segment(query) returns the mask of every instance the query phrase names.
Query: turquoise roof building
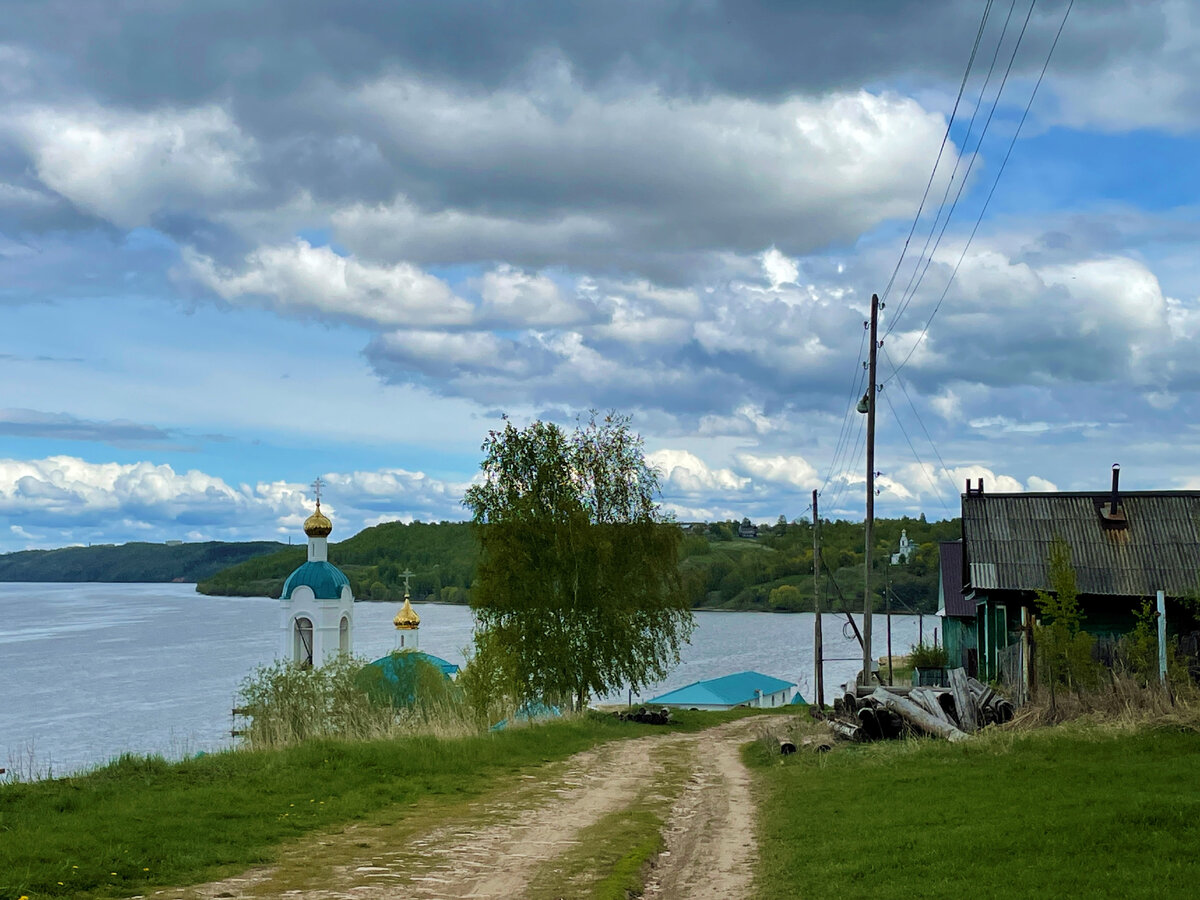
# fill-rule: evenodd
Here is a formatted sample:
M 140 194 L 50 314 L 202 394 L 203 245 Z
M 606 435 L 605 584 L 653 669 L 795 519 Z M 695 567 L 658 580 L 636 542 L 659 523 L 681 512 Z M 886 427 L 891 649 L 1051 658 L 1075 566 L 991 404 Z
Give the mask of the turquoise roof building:
M 349 586 L 350 582 L 345 574 L 338 568 L 327 561 L 307 561 L 292 572 L 285 581 L 281 595 L 281 599 L 290 599 L 295 589 L 302 586 L 307 586 L 312 590 L 314 599 L 322 599 L 331 600 L 340 599 L 343 588 Z
M 693 683 L 650 699 L 646 703 L 663 706 L 703 710 L 725 710 L 742 707 L 768 708 L 787 705 L 791 700 L 791 692 L 796 684 L 754 671 L 747 670 L 713 679 Z
M 354 602 L 353 592 L 348 577 L 328 560 L 328 538 L 333 526 L 331 520 L 322 512 L 318 495 L 315 512 L 304 521 L 304 530 L 308 539 L 307 560 L 294 570 L 285 581 L 280 596 L 281 622 L 281 657 L 303 666 L 316 666 L 352 653 Z M 321 483 L 319 478 L 313 485 L 318 491 Z
M 358 682 L 371 694 L 379 699 L 383 699 L 395 706 L 413 706 L 419 697 L 426 700 L 434 700 L 444 691 L 443 685 L 429 681 L 425 673 L 440 672 L 444 682 L 450 682 L 458 674 L 459 666 L 439 657 L 416 650 L 406 650 L 393 652 L 366 665 L 359 673 Z

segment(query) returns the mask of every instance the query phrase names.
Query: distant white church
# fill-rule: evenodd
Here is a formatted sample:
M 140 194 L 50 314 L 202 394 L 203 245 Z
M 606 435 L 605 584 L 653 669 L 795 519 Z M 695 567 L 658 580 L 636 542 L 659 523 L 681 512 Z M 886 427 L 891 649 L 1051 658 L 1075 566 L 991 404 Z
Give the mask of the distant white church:
M 907 538 L 906 530 L 902 530 L 898 552 L 891 556 L 891 565 L 907 564 L 911 561 L 916 548 L 916 544 Z
M 285 582 L 281 596 L 281 655 L 283 659 L 309 666 L 320 665 L 341 654 L 351 654 L 353 649 L 353 631 L 354 599 L 349 580 L 343 572 L 328 561 L 327 539 L 332 530 L 332 522 L 321 512 L 318 480 L 316 510 L 304 523 L 304 530 L 308 538 L 308 560 L 292 572 Z

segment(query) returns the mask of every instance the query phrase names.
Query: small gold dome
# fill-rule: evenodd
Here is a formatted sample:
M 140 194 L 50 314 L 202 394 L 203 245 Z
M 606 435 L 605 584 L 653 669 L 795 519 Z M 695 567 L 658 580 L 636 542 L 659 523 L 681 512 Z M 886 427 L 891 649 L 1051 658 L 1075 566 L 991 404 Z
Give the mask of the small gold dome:
M 414 630 L 418 628 L 420 624 L 420 617 L 412 607 L 408 596 L 406 594 L 403 606 L 394 618 L 393 623 L 397 630 Z
M 333 527 L 329 518 L 322 514 L 320 507 L 320 502 L 318 499 L 315 512 L 304 521 L 304 531 L 308 537 L 327 537 L 331 532 Z

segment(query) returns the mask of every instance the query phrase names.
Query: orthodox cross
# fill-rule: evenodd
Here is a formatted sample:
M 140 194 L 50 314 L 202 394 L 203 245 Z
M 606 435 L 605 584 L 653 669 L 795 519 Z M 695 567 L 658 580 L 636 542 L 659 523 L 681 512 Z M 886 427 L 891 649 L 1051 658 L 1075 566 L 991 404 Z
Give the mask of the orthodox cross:
M 409 589 L 409 579 L 415 574 L 407 570 L 403 573 L 401 573 L 404 580 L 405 592 L 408 593 Z
M 319 475 L 311 485 L 314 490 L 317 504 L 319 505 L 321 496 L 321 490 L 325 483 L 323 481 Z

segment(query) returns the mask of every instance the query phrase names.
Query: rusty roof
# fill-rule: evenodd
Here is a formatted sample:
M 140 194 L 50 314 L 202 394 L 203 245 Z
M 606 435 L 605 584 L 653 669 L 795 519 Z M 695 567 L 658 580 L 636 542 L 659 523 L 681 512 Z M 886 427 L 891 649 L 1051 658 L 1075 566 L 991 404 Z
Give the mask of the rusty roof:
M 975 603 L 964 598 L 963 587 L 964 583 L 962 562 L 963 548 L 961 541 L 944 541 L 939 544 L 940 558 L 940 575 L 946 616 L 963 617 L 974 617 L 976 613 Z
M 1125 528 L 1104 523 L 1100 508 L 1107 509 L 1110 493 L 1070 493 L 962 494 L 962 518 L 968 583 L 971 588 L 1032 591 L 1050 589 L 1047 560 L 1052 541 L 1060 536 L 1069 544 L 1079 592 L 1092 595 L 1151 596 L 1160 589 L 1175 597 L 1196 589 L 1200 577 L 1200 491 L 1122 492 L 1118 509 L 1125 514 Z

